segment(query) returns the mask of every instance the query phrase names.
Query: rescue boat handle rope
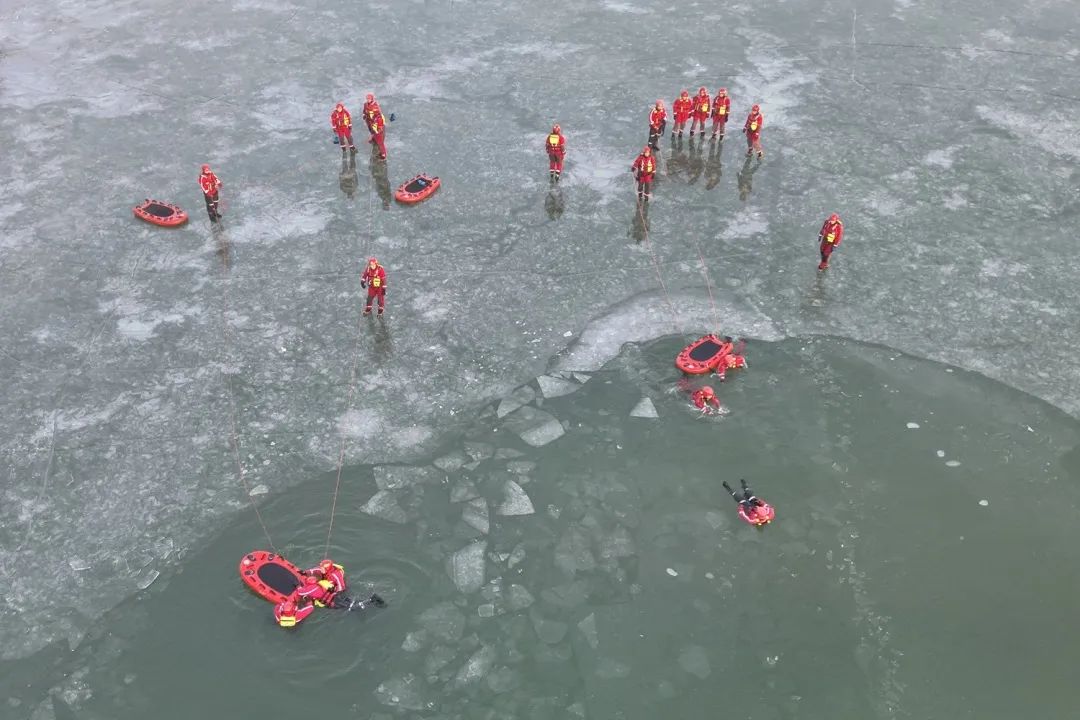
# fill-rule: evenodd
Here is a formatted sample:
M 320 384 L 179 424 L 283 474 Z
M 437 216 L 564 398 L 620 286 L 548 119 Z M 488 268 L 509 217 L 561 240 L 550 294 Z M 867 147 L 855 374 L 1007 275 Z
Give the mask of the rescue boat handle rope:
M 699 259 L 701 263 L 701 267 L 709 297 L 714 317 L 714 332 L 719 332 L 720 328 L 720 317 L 711 286 L 704 257 L 698 240 L 695 238 L 694 243 L 699 255 Z
M 647 250 L 652 261 L 657 278 L 671 312 L 675 328 L 681 335 L 683 332 L 675 308 L 663 279 L 659 265 L 652 247 L 648 227 L 648 223 L 643 211 L 644 200 L 640 197 L 637 202 L 637 211 L 641 220 L 643 233 Z
M 258 507 L 250 488 L 239 452 L 240 440 L 237 421 L 237 409 L 233 384 L 232 375 L 226 375 L 223 368 L 222 373 L 224 377 L 229 400 L 230 442 L 240 481 L 258 521 L 266 537 L 271 550 L 277 555 L 276 547 L 273 542 L 266 523 Z M 227 354 L 231 345 L 228 319 L 229 311 L 229 297 L 231 284 L 226 276 L 223 296 L 222 317 L 223 346 Z M 223 274 L 228 272 L 223 268 Z
M 326 544 L 323 557 L 329 557 L 329 552 L 340 486 L 347 443 L 347 437 L 344 432 L 340 431 L 341 436 L 334 488 L 330 508 Z M 357 373 L 359 362 L 360 346 L 364 314 L 362 310 L 358 308 L 358 319 L 357 323 L 355 341 L 345 408 L 346 414 L 350 411 L 357 384 Z M 373 211 L 374 182 L 369 184 L 368 242 L 374 239 L 373 228 L 374 209 Z

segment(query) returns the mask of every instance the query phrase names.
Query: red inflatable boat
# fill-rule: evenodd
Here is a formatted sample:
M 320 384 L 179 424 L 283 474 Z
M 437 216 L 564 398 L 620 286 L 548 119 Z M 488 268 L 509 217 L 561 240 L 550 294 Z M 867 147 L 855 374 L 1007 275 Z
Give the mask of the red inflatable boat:
M 748 515 L 743 505 L 740 503 L 738 507 L 738 513 L 741 518 L 748 523 L 757 526 L 763 526 L 771 522 L 775 517 L 775 509 L 766 503 L 757 507 L 753 515 Z
M 274 604 L 284 601 L 301 583 L 302 573 L 299 568 L 281 556 L 271 552 L 258 550 L 247 554 L 239 562 L 239 571 L 241 578 L 248 587 L 262 598 Z
M 727 369 L 746 367 L 745 358 L 740 354 L 743 344 L 736 348 L 731 338 L 727 337 L 722 339 L 712 333 L 695 341 L 681 351 L 675 361 L 676 367 L 684 373 L 695 375 L 704 374 L 715 371 L 722 377 Z
M 171 204 L 147 198 L 143 203 L 133 208 L 133 214 L 138 218 L 159 226 L 171 227 L 181 225 L 188 221 L 188 214 L 176 205 Z
M 438 177 L 433 177 L 423 174 L 419 174 L 399 187 L 395 193 L 395 198 L 398 202 L 406 204 L 414 204 L 423 201 L 439 189 L 441 182 Z

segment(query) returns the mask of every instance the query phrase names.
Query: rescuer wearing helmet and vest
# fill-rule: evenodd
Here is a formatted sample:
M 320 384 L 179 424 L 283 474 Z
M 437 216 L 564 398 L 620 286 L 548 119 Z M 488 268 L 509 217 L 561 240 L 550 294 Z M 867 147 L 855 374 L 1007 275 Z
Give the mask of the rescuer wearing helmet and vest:
M 343 593 L 347 588 L 344 570 L 343 566 L 335 563 L 328 558 L 323 560 L 315 567 L 306 571 L 306 575 L 318 578 L 318 582 L 326 589 L 336 594 Z
M 712 104 L 712 138 L 718 137 L 722 140 L 724 136 L 726 123 L 730 112 L 730 99 L 726 88 L 720 88 Z
M 843 235 L 843 225 L 838 214 L 832 213 L 823 225 L 819 235 L 820 246 L 819 246 L 821 261 L 818 267 L 819 270 L 824 270 L 828 268 L 829 264 L 829 259 L 834 249 L 840 245 Z
M 371 257 L 367 266 L 362 274 L 360 283 L 362 288 L 367 288 L 368 293 L 364 313 L 368 316 L 371 312 L 374 299 L 378 297 L 378 315 L 382 315 L 384 311 L 385 293 L 387 286 L 385 269 L 378 263 L 377 258 Z
M 551 132 L 545 137 L 545 146 L 549 159 L 549 173 L 550 181 L 556 183 L 560 180 L 566 149 L 566 143 L 565 138 L 561 133 L 561 126 L 557 123 L 552 126 Z
M 666 124 L 667 114 L 663 101 L 658 99 L 650 113 L 649 120 L 649 144 L 654 151 L 659 150 L 659 137 L 663 135 Z
M 689 119 L 693 109 L 693 101 L 689 96 L 688 91 L 684 89 L 673 103 L 673 122 L 674 122 L 672 139 L 677 134 L 681 136 L 687 120 Z
M 691 396 L 691 400 L 695 408 L 701 411 L 702 414 L 710 414 L 720 409 L 720 402 L 711 386 L 706 386 L 693 392 Z
M 756 151 L 759 159 L 764 155 L 760 142 L 760 137 L 763 126 L 763 118 L 758 104 L 754 104 L 751 109 L 744 126 L 744 132 L 746 135 L 748 145 L 747 156 L 749 156 Z
M 353 141 L 351 130 L 351 115 L 342 103 L 338 102 L 330 116 L 330 122 L 339 139 L 340 145 L 343 155 L 350 149 L 354 154 L 357 151 Z
M 632 165 L 631 169 L 634 174 L 637 181 L 637 190 L 638 198 L 646 200 L 651 197 L 650 189 L 652 180 L 656 170 L 656 162 L 654 157 L 652 156 L 651 147 L 647 145 L 637 157 Z
M 379 151 L 379 159 L 385 160 L 387 156 L 385 145 L 385 136 L 386 120 L 373 94 L 368 93 L 363 109 L 364 119 L 370 133 L 369 144 L 375 144 Z
M 215 222 L 221 219 L 221 215 L 218 209 L 219 199 L 219 189 L 223 184 L 212 171 L 208 164 L 203 164 L 201 168 L 201 173 L 199 179 L 200 186 L 203 192 L 206 203 L 208 215 L 211 222 Z
M 287 628 L 295 627 L 314 611 L 316 605 L 312 604 L 298 605 L 295 594 L 275 606 L 274 611 L 275 620 L 280 627 Z
M 695 133 L 695 127 L 699 127 L 702 136 L 704 136 L 706 120 L 710 117 L 711 111 L 711 99 L 706 87 L 700 87 L 698 95 L 694 99 L 690 135 L 692 138 Z

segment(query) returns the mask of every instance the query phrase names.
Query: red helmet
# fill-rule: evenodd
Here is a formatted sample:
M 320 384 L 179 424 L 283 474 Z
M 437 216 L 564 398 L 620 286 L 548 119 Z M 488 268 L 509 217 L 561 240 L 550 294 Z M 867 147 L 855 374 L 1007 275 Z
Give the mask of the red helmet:
M 295 613 L 297 609 L 297 605 L 295 601 L 291 599 L 287 599 L 281 604 L 281 609 L 282 613 L 286 614 L 290 614 Z
M 319 564 L 319 568 L 325 572 L 327 572 L 333 567 L 333 563 L 331 559 L 323 559 Z
M 829 220 L 834 222 L 839 220 L 840 219 L 838 214 L 836 213 L 832 213 L 829 218 Z
M 760 108 L 758 104 L 754 104 L 752 107 L 752 112 L 757 112 L 761 109 Z
M 705 386 L 702 390 L 703 394 L 707 397 L 712 397 L 716 394 L 711 386 Z
M 340 102 L 340 101 L 336 104 L 336 108 L 341 109 L 344 107 L 343 102 Z
M 699 94 L 707 94 L 707 92 L 708 92 L 706 87 L 703 86 L 699 88 Z
M 370 103 L 374 102 L 374 95 L 370 93 L 369 92 L 366 96 L 366 102 Z
M 369 266 L 374 267 L 378 266 L 378 262 L 376 258 L 375 257 L 371 257 L 368 262 Z
M 726 95 L 727 93 L 727 89 L 723 87 L 721 87 L 718 91 L 719 96 L 720 95 Z
M 303 577 L 304 584 L 310 585 L 311 584 L 317 584 L 319 579 L 312 575 Z
M 684 97 L 688 97 L 688 91 L 685 89 L 684 88 L 681 92 L 681 96 Z
M 648 145 L 643 148 L 643 154 L 651 154 L 651 146 Z
M 204 163 L 201 167 L 201 171 L 204 173 L 208 173 L 211 169 L 209 165 Z
M 556 123 L 552 127 L 552 133 L 561 133 L 561 129 L 560 125 Z

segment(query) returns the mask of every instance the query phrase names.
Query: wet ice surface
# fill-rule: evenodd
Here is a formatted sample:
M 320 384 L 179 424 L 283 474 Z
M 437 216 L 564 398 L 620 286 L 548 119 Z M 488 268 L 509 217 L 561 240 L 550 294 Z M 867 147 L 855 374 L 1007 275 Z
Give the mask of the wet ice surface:
M 1077 412 L 1076 170 L 1075 13 L 1071 3 L 997 4 L 971 18 L 926 3 L 887 3 L 809 11 L 741 5 L 707 10 L 726 41 L 695 53 L 678 33 L 654 33 L 649 16 L 692 27 L 702 21 L 701 5 L 628 2 L 513 10 L 492 3 L 384 3 L 353 13 L 295 4 L 180 5 L 157 2 L 52 6 L 14 0 L 0 8 L 0 140 L 9 172 L 0 179 L 0 267 L 5 287 L 0 366 L 6 380 L 0 434 L 7 472 L 0 489 L 0 568 L 11 578 L 0 613 L 0 658 L 16 659 L 49 645 L 76 647 L 103 611 L 156 577 L 152 590 L 225 522 L 250 515 L 248 493 L 263 503 L 337 464 L 404 462 L 433 449 L 482 403 L 499 400 L 507 434 L 556 449 L 566 429 L 546 403 L 512 420 L 548 383 L 601 367 L 625 341 L 716 328 L 766 339 L 820 333 L 876 342 L 986 373 Z M 752 97 L 764 103 L 766 162 L 742 166 L 738 135 L 725 141 L 721 166 L 707 163 L 703 145 L 665 150 L 665 166 L 641 241 L 626 172 L 649 100 L 698 82 L 728 84 L 740 114 Z M 369 87 L 400 117 L 390 128 L 389 183 L 426 168 L 445 177 L 440 196 L 417 208 L 383 210 L 386 187 L 360 154 L 356 197 L 341 195 L 341 165 L 326 136 L 326 110 L 337 97 L 353 103 Z M 556 117 L 570 139 L 562 216 L 549 219 L 535 137 Z M 355 506 L 407 530 L 424 515 L 432 485 L 367 489 Z M 356 271 L 372 252 L 391 270 L 390 317 L 357 326 Z M 187 228 L 167 232 L 134 222 L 129 208 L 149 194 L 181 203 L 193 216 Z M 826 277 L 813 271 L 813 237 L 829 208 L 844 214 L 848 235 Z M 209 232 L 194 179 L 203 160 L 213 163 L 225 183 L 225 229 Z M 496 508 L 501 485 L 479 488 L 488 478 L 456 478 Z M 647 40 L 652 72 L 627 74 Z M 479 461 L 461 447 L 443 470 Z M 484 119 L 484 130 L 461 132 L 462 115 Z M 699 249 L 713 281 L 715 300 L 705 291 Z M 348 402 L 352 361 L 359 367 L 354 397 Z M 257 527 L 238 552 L 263 542 Z M 168 36 L 145 36 L 149 26 L 170 28 Z M 552 518 L 561 504 L 535 500 Z
M 629 346 L 575 393 L 549 401 L 535 398 L 569 430 L 550 444 L 535 448 L 508 430 L 512 419 L 495 417 L 496 399 L 434 458 L 480 458 L 447 471 L 426 462 L 345 470 L 333 554 L 347 565 L 356 594 L 377 591 L 390 601 L 385 610 L 315 615 L 294 635 L 273 628 L 269 605 L 243 591 L 235 580 L 235 557 L 259 529 L 246 515 L 147 600 L 133 599 L 58 666 L 57 692 L 91 717 L 144 718 L 148 707 L 167 720 L 229 710 L 236 694 L 213 679 L 272 672 L 277 682 L 244 705 L 247 712 L 301 712 L 305 689 L 318 688 L 333 707 L 358 708 L 360 718 L 405 717 L 409 712 L 442 717 L 653 717 L 661 711 L 680 717 L 722 702 L 734 715 L 920 717 L 942 712 L 1004 719 L 1037 702 L 1053 717 L 1076 705 L 1071 679 L 1054 671 L 1077 662 L 1070 581 L 1060 573 L 1076 547 L 1076 422 L 1039 401 L 980 377 L 875 348 L 830 339 L 752 344 L 753 368 L 720 386 L 732 414 L 723 424 L 702 423 L 684 409 L 686 396 L 664 391 L 676 377 L 669 363 L 684 339 L 668 338 L 645 347 Z M 290 540 L 289 556 L 304 560 L 323 552 L 307 525 L 325 509 L 319 494 L 333 482 L 329 472 L 265 507 Z M 719 481 L 738 472 L 778 509 L 778 520 L 762 531 L 741 522 Z M 365 505 L 377 493 L 401 493 L 406 519 L 370 517 Z M 627 414 L 644 394 L 654 397 L 663 422 L 644 423 Z M 504 515 L 490 511 L 523 496 L 542 513 Z M 940 442 L 965 463 L 950 470 L 934 450 Z M 904 417 L 925 416 L 923 433 L 907 432 Z M 1044 520 L 1038 526 L 1008 509 L 1023 505 Z M 943 647 L 939 639 L 959 627 L 973 632 Z M 204 638 L 216 637 L 231 653 L 207 653 Z M 11 687 L 19 702 L 42 702 L 13 681 Z M 1024 622 L 1026 640 L 1018 645 L 1013 628 Z M 1005 686 L 994 679 L 1004 670 L 1017 680 Z M 1039 546 L 1042 562 L 1031 564 L 1031 548 Z M 987 650 L 1011 643 L 1009 655 Z

